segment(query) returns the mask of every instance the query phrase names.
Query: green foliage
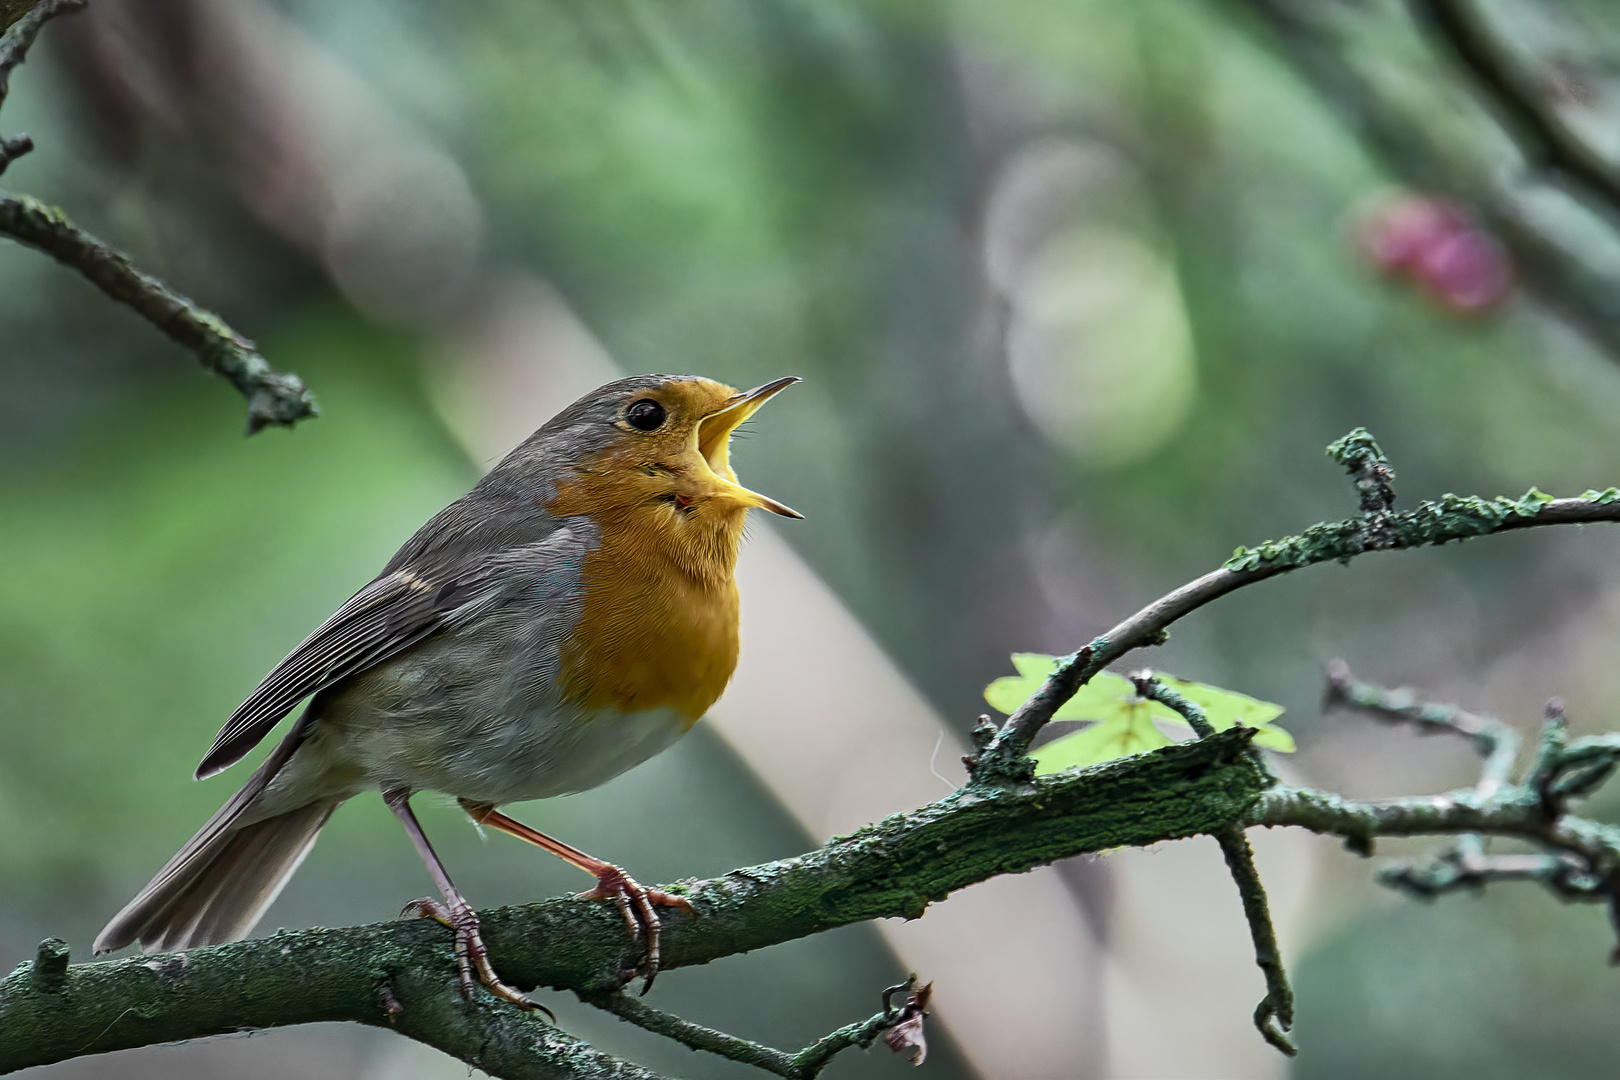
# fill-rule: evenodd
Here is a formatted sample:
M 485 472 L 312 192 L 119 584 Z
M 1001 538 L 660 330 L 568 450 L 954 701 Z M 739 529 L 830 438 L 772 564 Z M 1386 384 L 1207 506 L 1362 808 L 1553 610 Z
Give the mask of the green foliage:
M 1091 726 L 1057 739 L 1031 752 L 1040 774 L 1080 766 L 1087 766 L 1177 743 L 1160 728 L 1169 727 L 1178 734 L 1191 735 L 1190 728 L 1180 716 L 1162 704 L 1139 697 L 1128 678 L 1108 672 L 1100 672 L 1054 713 L 1053 720 L 1092 721 Z M 1207 718 L 1218 731 L 1242 724 L 1259 730 L 1253 743 L 1285 753 L 1296 749 L 1292 735 L 1271 723 L 1284 712 L 1282 707 L 1235 692 L 1158 673 L 1157 679 L 1205 711 Z M 999 678 L 986 687 L 985 699 L 993 708 L 1010 715 L 1040 688 L 1058 659 L 1045 654 L 1021 653 L 1011 656 L 1018 675 Z

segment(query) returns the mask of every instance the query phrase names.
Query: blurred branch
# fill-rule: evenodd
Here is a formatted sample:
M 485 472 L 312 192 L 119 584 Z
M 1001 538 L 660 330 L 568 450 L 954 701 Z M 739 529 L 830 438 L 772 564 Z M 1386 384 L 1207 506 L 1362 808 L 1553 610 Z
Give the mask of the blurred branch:
M 1394 175 L 1423 191 L 1445 193 L 1471 205 L 1512 254 L 1525 287 L 1543 304 L 1562 316 L 1615 359 L 1620 361 L 1620 275 L 1608 253 L 1593 242 L 1588 221 L 1560 228 L 1527 202 L 1525 176 L 1512 176 L 1497 148 L 1457 136 L 1454 110 L 1439 101 L 1414 99 L 1406 72 L 1373 49 L 1359 50 L 1344 28 L 1345 20 L 1379 18 L 1384 9 L 1359 5 L 1325 5 L 1304 0 L 1227 0 L 1228 5 L 1248 22 L 1252 22 L 1300 76 Z
M 1248 753 L 1250 732 L 1237 730 L 1071 774 L 1040 778 L 1019 791 L 960 791 L 914 811 L 893 816 L 807 854 L 680 887 L 698 914 L 666 916 L 662 968 L 694 965 L 873 918 L 919 918 L 930 903 L 972 883 L 1083 853 L 1201 834 L 1244 820 L 1268 782 Z M 635 1072 L 562 1072 L 556 1062 L 580 1045 L 526 1012 L 481 994 L 471 1003 L 462 998 L 447 931 L 427 919 L 340 929 L 311 929 L 158 957 L 65 966 L 65 958 L 21 966 L 0 982 L 0 1072 L 111 1050 L 249 1029 L 323 1021 L 349 1021 L 392 1028 L 498 1076 L 641 1076 Z M 618 913 L 608 905 L 568 898 L 481 913 L 484 937 L 504 981 L 520 987 L 546 986 L 598 995 L 614 992 L 638 958 Z M 548 1033 L 531 1053 L 523 1048 Z
M 929 987 L 915 988 L 916 976 L 912 975 L 904 984 L 888 988 L 883 995 L 883 1010 L 866 1020 L 841 1027 L 807 1047 L 792 1054 L 687 1021 L 675 1015 L 659 1010 L 621 992 L 577 992 L 580 999 L 649 1031 L 672 1039 L 689 1047 L 754 1066 L 790 1080 L 814 1080 L 840 1052 L 853 1046 L 868 1047 L 881 1035 L 925 1014 Z M 906 1005 L 892 1006 L 891 998 L 902 991 L 909 995 Z
M 32 9 L 36 6 L 39 0 L 0 0 L 0 32 L 7 30 L 17 22 Z
M 128 257 L 71 223 L 61 211 L 28 196 L 0 192 L 0 233 L 43 252 L 75 270 L 115 300 L 133 309 L 178 343 L 193 352 L 207 369 L 228 379 L 248 400 L 247 433 L 251 434 L 270 424 L 289 425 L 318 413 L 312 398 L 299 377 L 273 369 L 250 340 L 230 328 L 223 320 L 133 267 Z M 58 15 L 82 9 L 85 0 L 45 0 L 7 21 L 10 28 L 0 40 L 0 106 L 5 103 L 11 72 L 22 62 L 45 22 Z M 0 139 L 0 173 L 14 159 L 34 149 L 28 135 Z M 0 7 L 0 17 L 8 16 L 11 9 Z
M 1328 447 L 1328 454 L 1356 480 L 1364 511 L 1358 517 L 1311 526 L 1300 534 L 1237 550 L 1223 566 L 1165 595 L 1060 662 L 1041 688 L 994 733 L 969 760 L 973 786 L 980 788 L 1022 783 L 1033 775 L 1033 764 L 1026 755 L 1031 739 L 1084 684 L 1111 663 L 1137 648 L 1162 643 L 1169 627 L 1183 616 L 1237 589 L 1299 568 L 1326 562 L 1345 562 L 1366 552 L 1436 545 L 1533 526 L 1620 520 L 1620 490 L 1590 491 L 1576 498 L 1555 499 L 1533 490 L 1520 499 L 1467 497 L 1448 494 L 1404 512 L 1392 511 L 1394 472 L 1372 438 L 1360 428 Z
M 4 105 L 9 92 L 9 82 L 12 71 L 24 61 L 40 30 L 46 22 L 57 15 L 77 11 L 84 7 L 86 0 L 43 0 L 29 10 L 25 7 L 19 16 L 7 19 L 5 24 L 10 28 L 0 40 L 0 108 Z M 14 160 L 33 150 L 34 144 L 29 136 L 22 134 L 11 138 L 0 138 L 0 174 Z
M 1520 740 L 1517 730 L 1497 720 L 1474 715 L 1455 706 L 1421 702 L 1409 691 L 1388 689 L 1356 680 L 1345 662 L 1335 660 L 1329 666 L 1325 706 L 1353 709 L 1385 722 L 1411 724 L 1421 733 L 1441 731 L 1454 733 L 1470 740 L 1484 759 L 1480 780 L 1475 789 L 1480 796 L 1489 797 L 1507 781 L 1518 752 Z
M 1449 50 L 1472 79 L 1481 95 L 1495 108 L 1529 164 L 1560 173 L 1574 181 L 1579 192 L 1612 218 L 1620 215 L 1620 180 L 1612 166 L 1581 139 L 1543 97 L 1536 80 L 1523 70 L 1511 48 L 1495 32 L 1475 0 L 1412 0 L 1413 9 L 1420 19 Z

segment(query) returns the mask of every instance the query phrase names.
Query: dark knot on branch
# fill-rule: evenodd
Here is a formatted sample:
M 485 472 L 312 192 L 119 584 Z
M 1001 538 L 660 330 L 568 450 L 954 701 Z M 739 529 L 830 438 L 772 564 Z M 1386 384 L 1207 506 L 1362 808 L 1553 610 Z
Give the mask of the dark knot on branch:
M 70 957 L 70 949 L 67 943 L 59 938 L 52 937 L 42 940 L 37 948 L 36 956 L 30 972 L 31 982 L 44 993 L 51 994 L 59 992 L 66 983 Z
M 1395 546 L 1399 541 L 1398 535 L 1385 519 L 1395 502 L 1394 484 L 1395 472 L 1375 440 L 1364 428 L 1358 427 L 1326 448 L 1327 454 L 1351 475 L 1358 489 L 1361 510 L 1366 520 L 1366 548 L 1376 550 Z

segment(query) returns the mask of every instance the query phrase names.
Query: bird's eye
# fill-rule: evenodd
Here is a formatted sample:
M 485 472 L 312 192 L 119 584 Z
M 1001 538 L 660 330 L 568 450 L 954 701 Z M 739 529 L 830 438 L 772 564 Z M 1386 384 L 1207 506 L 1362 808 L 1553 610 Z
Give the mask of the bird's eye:
M 667 413 L 663 406 L 650 399 L 643 399 L 630 404 L 625 413 L 625 419 L 633 427 L 641 431 L 650 432 L 662 426 L 666 419 Z

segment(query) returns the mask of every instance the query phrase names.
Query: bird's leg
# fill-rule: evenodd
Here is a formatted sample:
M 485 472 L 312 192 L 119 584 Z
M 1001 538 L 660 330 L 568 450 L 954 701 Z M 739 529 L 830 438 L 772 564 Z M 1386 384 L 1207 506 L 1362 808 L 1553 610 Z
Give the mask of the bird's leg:
M 500 813 L 491 805 L 462 799 L 460 804 L 476 823 L 497 829 L 548 851 L 597 878 L 598 884 L 594 889 L 578 895 L 582 898 L 611 900 L 625 919 L 633 939 L 645 934 L 647 941 L 647 962 L 643 995 L 649 990 L 659 967 L 661 922 L 656 911 L 657 906 L 676 907 L 691 912 L 694 908 L 686 898 L 643 886 L 618 866 L 600 860 Z
M 453 930 L 457 963 L 463 990 L 470 999 L 476 992 L 473 976 L 495 995 L 513 1004 L 526 1008 L 537 1007 L 526 996 L 502 982 L 489 963 L 487 948 L 482 940 L 476 914 L 454 886 L 409 805 L 410 792 L 404 788 L 383 792 L 384 800 L 401 822 L 445 900 L 444 904 L 425 898 L 414 901 L 403 912 L 432 918 Z

